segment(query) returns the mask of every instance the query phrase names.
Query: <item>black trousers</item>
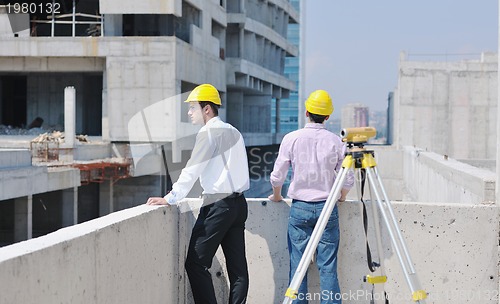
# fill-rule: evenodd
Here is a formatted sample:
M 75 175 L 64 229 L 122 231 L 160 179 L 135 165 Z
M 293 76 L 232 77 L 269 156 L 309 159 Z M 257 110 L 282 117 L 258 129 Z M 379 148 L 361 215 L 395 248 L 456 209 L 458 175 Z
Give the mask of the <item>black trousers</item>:
M 213 258 L 220 244 L 225 257 L 230 284 L 229 304 L 236 304 L 246 303 L 249 281 L 247 264 L 245 252 L 245 243 L 244 234 L 245 224 L 248 214 L 248 208 L 246 198 L 242 195 L 238 197 L 227 198 L 217 201 L 213 204 L 202 207 L 192 232 L 185 266 L 189 279 L 196 304 L 217 304 L 215 293 L 210 272 Z

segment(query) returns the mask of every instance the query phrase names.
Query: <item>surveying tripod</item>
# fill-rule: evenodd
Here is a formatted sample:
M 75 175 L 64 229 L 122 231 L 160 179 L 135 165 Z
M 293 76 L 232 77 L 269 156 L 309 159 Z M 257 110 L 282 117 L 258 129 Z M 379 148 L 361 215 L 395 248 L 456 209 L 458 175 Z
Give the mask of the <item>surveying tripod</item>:
M 348 148 L 340 170 L 312 233 L 301 260 L 286 292 L 282 304 L 290 304 L 297 297 L 299 287 L 306 273 L 311 260 L 335 205 L 349 170 L 353 169 L 358 172 L 365 170 L 367 179 L 369 183 L 375 224 L 375 233 L 377 240 L 377 249 L 380 262 L 377 264 L 373 263 L 376 267 L 380 267 L 380 276 L 366 276 L 365 281 L 372 284 L 384 284 L 387 280 L 384 267 L 383 254 L 377 209 L 373 201 L 372 190 L 375 195 L 377 205 L 381 213 L 407 282 L 412 294 L 413 301 L 419 304 L 424 304 L 427 294 L 421 287 L 413 263 L 399 227 L 389 199 L 383 185 L 377 169 L 373 151 L 365 150 L 364 145 L 370 137 L 375 136 L 376 132 L 374 128 L 348 128 L 341 131 L 342 140 L 347 143 Z M 361 177 L 360 182 L 364 182 L 365 175 Z M 370 270 L 374 271 L 371 265 Z

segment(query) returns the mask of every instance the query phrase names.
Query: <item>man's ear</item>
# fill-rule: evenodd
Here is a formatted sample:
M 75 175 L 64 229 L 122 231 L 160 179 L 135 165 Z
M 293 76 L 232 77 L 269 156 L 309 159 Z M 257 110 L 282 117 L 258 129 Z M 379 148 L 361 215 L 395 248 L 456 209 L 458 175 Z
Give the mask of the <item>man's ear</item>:
M 210 110 L 210 107 L 207 103 L 203 109 L 203 110 L 205 114 L 209 114 Z
M 327 117 L 326 115 L 325 121 L 327 121 L 329 119 L 330 115 L 328 115 Z

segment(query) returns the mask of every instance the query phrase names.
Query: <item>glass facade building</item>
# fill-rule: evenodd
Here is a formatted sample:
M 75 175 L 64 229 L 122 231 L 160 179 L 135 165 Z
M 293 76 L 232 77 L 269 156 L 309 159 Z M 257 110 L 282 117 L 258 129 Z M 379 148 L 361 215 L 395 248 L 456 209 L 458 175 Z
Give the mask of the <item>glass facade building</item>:
M 280 105 L 280 126 L 279 133 L 285 134 L 298 129 L 299 125 L 298 117 L 299 115 L 299 89 L 300 71 L 299 66 L 301 53 L 296 57 L 285 57 L 285 76 L 296 83 L 296 91 L 290 91 L 290 96 L 286 99 L 282 99 L 279 101 Z M 300 24 L 294 23 L 292 24 L 288 24 L 287 38 L 289 42 L 299 48 L 300 46 Z M 273 102 L 271 112 L 272 113 L 271 122 L 273 132 L 276 132 L 276 102 Z M 300 12 L 300 0 L 291 0 L 290 2 L 295 9 Z

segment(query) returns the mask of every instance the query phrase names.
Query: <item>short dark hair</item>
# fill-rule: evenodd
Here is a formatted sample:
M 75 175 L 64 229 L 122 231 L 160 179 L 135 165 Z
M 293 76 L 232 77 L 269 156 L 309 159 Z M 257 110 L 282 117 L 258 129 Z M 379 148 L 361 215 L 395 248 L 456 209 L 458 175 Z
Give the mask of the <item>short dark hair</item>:
M 308 112 L 309 113 L 309 117 L 313 122 L 318 123 L 323 123 L 325 120 L 327 116 L 325 115 L 321 115 L 315 114 Z
M 212 109 L 212 110 L 216 117 L 217 115 L 218 117 L 218 110 L 220 106 L 213 103 L 214 102 L 206 101 L 199 101 L 199 103 L 202 109 L 207 105 L 209 105 Z

